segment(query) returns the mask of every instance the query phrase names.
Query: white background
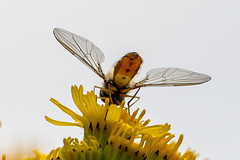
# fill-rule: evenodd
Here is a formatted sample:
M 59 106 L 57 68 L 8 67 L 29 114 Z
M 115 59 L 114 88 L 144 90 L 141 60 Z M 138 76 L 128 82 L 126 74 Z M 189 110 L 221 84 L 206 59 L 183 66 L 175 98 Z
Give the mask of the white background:
M 62 145 L 62 139 L 69 136 L 82 138 L 83 129 L 73 127 L 62 127 L 51 125 L 45 121 L 44 114 L 59 120 L 72 121 L 48 100 L 53 97 L 72 109 L 76 110 L 71 98 L 70 85 L 84 85 L 85 91 L 93 89 L 93 85 L 101 85 L 102 80 L 74 57 L 56 41 L 52 33 L 53 28 L 60 27 L 87 38 L 97 45 L 105 54 L 105 61 L 102 65 L 105 73 L 118 60 L 128 52 L 135 51 L 141 55 L 144 61 L 138 77 L 143 77 L 149 69 L 161 67 L 178 67 L 210 75 L 213 79 L 205 84 L 196 86 L 163 88 L 159 87 L 142 88 L 139 94 L 141 98 L 139 102 L 133 106 L 132 110 L 138 108 L 148 110 L 144 119 L 151 118 L 151 124 L 159 124 L 170 123 L 172 127 L 171 133 L 176 134 L 176 141 L 180 134 L 184 134 L 184 141 L 179 151 L 184 152 L 189 146 L 201 155 L 199 159 L 208 158 L 212 160 L 231 159 L 238 159 L 239 155 L 240 111 L 239 86 L 240 78 L 239 70 L 240 36 L 240 2 L 236 0 L 162 0 L 150 1 L 124 0 L 117 2 L 108 1 L 58 0 L 0 0 L 0 119 L 2 123 L 0 130 L 0 153 L 13 154 L 20 150 L 29 150 L 38 149 L 43 152 L 47 153 L 52 149 Z

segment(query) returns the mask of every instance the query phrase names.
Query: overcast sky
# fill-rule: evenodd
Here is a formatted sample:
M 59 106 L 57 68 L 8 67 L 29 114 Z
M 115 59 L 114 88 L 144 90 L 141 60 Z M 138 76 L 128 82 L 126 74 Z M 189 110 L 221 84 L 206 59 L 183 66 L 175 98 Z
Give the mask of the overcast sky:
M 51 149 L 62 146 L 62 139 L 69 136 L 82 138 L 83 129 L 72 127 L 61 127 L 52 125 L 45 121 L 44 114 L 59 120 L 72 121 L 69 117 L 52 104 L 49 100 L 52 97 L 74 110 L 76 109 L 71 97 L 70 85 L 84 85 L 85 91 L 90 90 L 96 85 L 101 86 L 102 80 L 73 56 L 57 42 L 52 33 L 53 28 L 57 27 L 65 29 L 89 39 L 101 49 L 105 55 L 105 62 L 101 65 L 106 74 L 113 64 L 128 52 L 135 51 L 140 54 L 144 61 L 138 77 L 143 77 L 149 69 L 163 67 L 178 67 L 210 75 L 213 79 L 206 84 L 195 86 L 163 88 L 159 87 L 141 88 L 139 95 L 141 99 L 131 110 L 138 108 L 148 110 L 144 119 L 151 118 L 151 124 L 164 124 L 169 122 L 172 126 L 171 133 L 176 134 L 176 141 L 180 134 L 184 134 L 184 141 L 179 150 L 183 152 L 190 147 L 200 154 L 199 159 L 208 158 L 212 160 L 235 159 L 239 158 L 240 128 L 240 99 L 239 95 L 240 85 L 239 63 L 240 55 L 240 2 L 236 0 L 154 0 L 150 1 L 124 0 L 117 2 L 108 1 L 58 0 L 0 0 L 0 120 L 2 124 L 0 131 L 0 153 L 11 153 L 20 145 L 28 147 L 34 146 L 31 150 L 36 149 L 48 153 Z

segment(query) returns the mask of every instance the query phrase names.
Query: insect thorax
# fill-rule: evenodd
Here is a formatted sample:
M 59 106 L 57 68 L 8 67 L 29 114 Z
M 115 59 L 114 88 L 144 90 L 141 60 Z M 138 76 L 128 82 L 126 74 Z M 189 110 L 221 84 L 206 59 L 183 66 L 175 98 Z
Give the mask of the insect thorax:
M 100 90 L 100 95 L 101 99 L 105 102 L 106 97 L 107 98 L 110 98 L 110 93 L 111 95 L 111 100 L 113 104 L 120 105 L 122 101 L 123 101 L 126 94 L 126 93 L 122 92 L 124 91 L 122 90 L 126 88 L 118 88 L 116 84 L 111 80 L 108 81 L 103 84 L 103 89 Z

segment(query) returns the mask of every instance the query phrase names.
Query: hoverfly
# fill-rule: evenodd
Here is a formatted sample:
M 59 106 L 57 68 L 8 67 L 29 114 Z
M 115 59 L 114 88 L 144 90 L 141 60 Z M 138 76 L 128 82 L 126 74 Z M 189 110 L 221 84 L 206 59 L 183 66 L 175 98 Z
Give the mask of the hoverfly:
M 90 41 L 82 37 L 75 34 L 59 28 L 56 28 L 52 31 L 55 37 L 63 47 L 64 47 L 78 59 L 104 80 L 102 89 L 100 86 L 100 97 L 104 102 L 107 97 L 113 104 L 120 105 L 123 100 L 127 97 L 132 97 L 128 103 L 128 111 L 130 114 L 130 101 L 134 98 L 141 98 L 136 96 L 136 95 L 141 87 L 152 86 L 176 86 L 195 85 L 204 83 L 210 81 L 211 77 L 207 75 L 178 68 L 161 68 L 153 69 L 147 72 L 145 78 L 138 82 L 134 82 L 133 80 L 135 76 L 138 72 L 142 63 L 142 59 L 137 52 L 131 52 L 127 54 L 121 59 L 116 63 L 112 70 L 106 75 L 102 72 L 101 63 L 105 60 L 104 55 L 102 51 Z M 132 96 L 126 94 L 133 89 L 138 89 L 134 95 Z

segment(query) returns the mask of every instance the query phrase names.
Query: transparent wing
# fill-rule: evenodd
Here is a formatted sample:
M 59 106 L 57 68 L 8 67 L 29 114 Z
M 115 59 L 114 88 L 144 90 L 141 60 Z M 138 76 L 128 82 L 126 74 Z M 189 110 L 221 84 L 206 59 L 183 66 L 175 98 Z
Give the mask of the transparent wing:
M 59 42 L 62 46 L 63 46 L 70 52 L 78 59 L 91 69 L 93 71 L 97 74 L 104 79 L 105 77 L 100 64 L 105 60 L 104 55 L 100 49 L 91 42 L 88 40 L 82 37 L 62 29 L 58 28 L 54 28 L 53 33 L 55 37 Z
M 147 72 L 146 77 L 140 81 L 136 83 L 135 82 L 134 88 L 136 88 L 146 86 L 180 86 L 191 85 L 195 85 L 199 84 L 204 83 L 210 80 L 211 78 L 210 76 L 203 74 L 178 68 L 156 68 L 158 69 L 153 69 Z

